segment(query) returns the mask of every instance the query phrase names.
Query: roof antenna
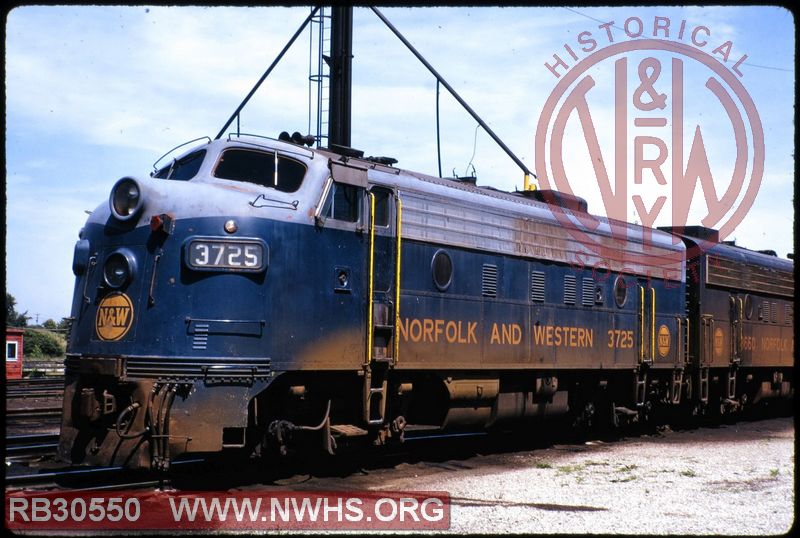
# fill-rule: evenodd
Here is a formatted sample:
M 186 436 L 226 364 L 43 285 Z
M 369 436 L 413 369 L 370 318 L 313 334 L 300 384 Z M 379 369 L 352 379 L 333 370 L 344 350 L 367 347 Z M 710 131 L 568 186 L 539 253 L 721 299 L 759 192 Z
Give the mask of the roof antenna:
M 537 177 L 527 167 L 505 144 L 449 84 L 395 27 L 391 23 L 376 7 L 372 6 L 370 8 L 384 23 L 417 58 L 441 83 L 462 106 L 479 124 L 519 167 L 523 171 L 526 190 L 535 190 L 536 186 L 530 182 L 530 176 Z
M 472 166 L 473 172 L 472 176 L 476 176 L 475 168 L 473 164 L 474 159 L 476 151 L 477 143 L 477 135 L 478 129 L 481 125 L 476 125 L 474 135 L 473 152 L 469 162 L 465 171 L 465 175 L 468 175 L 468 171 L 470 166 Z

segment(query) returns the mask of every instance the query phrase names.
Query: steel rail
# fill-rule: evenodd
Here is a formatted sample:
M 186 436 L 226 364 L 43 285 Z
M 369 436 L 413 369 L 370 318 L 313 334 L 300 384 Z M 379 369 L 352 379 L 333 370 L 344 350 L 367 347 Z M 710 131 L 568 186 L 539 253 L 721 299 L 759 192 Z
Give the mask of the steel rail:
M 53 443 L 49 444 L 40 444 L 17 446 L 7 446 L 6 451 L 6 461 L 17 461 L 27 459 L 36 456 L 55 454 L 58 447 L 58 443 Z
M 26 389 L 21 390 L 15 390 L 7 391 L 6 396 L 7 399 L 19 399 L 42 398 L 51 398 L 63 396 L 63 389 L 59 390 L 52 389 L 48 390 L 44 390 L 38 389 L 34 390 Z
M 51 484 L 55 484 L 56 480 L 68 478 L 87 478 L 102 477 L 106 474 L 113 475 L 128 472 L 132 470 L 121 466 L 112 467 L 74 468 L 49 472 L 6 476 L 6 486 L 21 486 Z M 143 482 L 121 482 L 105 484 L 100 486 L 77 489 L 76 491 L 101 489 L 122 488 L 135 485 L 160 483 L 170 477 L 166 475 L 163 479 Z M 204 463 L 204 458 L 172 462 L 171 468 L 195 464 Z
M 35 417 L 58 416 L 62 413 L 62 406 L 56 407 L 27 408 L 17 409 L 7 409 L 6 414 L 7 418 Z
M 51 434 L 35 434 L 7 435 L 5 439 L 7 448 L 25 445 L 44 443 L 53 442 L 57 440 L 60 434 L 55 433 Z
M 57 452 L 59 433 L 53 433 L 51 434 L 35 434 L 13 435 L 7 435 L 5 439 L 6 443 L 5 457 L 7 462 L 13 462 L 20 461 L 37 456 L 53 454 Z
M 13 389 L 32 388 L 44 386 L 58 386 L 63 387 L 65 382 L 64 376 L 59 376 L 55 377 L 34 378 L 12 379 L 6 380 L 6 388 Z

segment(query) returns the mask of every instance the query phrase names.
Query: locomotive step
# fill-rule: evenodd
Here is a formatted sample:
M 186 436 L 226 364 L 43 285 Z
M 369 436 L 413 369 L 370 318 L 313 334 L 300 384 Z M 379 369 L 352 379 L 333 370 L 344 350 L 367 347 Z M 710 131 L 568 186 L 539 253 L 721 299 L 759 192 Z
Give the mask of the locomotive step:
M 355 425 L 347 424 L 334 424 L 330 426 L 332 434 L 339 437 L 354 437 L 365 436 L 369 433 L 365 430 Z

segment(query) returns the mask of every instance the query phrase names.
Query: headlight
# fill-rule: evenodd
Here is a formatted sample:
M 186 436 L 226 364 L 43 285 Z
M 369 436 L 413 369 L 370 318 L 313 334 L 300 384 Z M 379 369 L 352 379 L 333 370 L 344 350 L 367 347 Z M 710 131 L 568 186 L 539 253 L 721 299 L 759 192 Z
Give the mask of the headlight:
M 112 189 L 109 201 L 112 214 L 118 219 L 125 221 L 130 219 L 138 213 L 143 205 L 143 201 L 140 188 L 137 182 L 130 178 L 123 178 L 116 183 Z
M 119 250 L 109 255 L 106 259 L 103 269 L 103 277 L 106 284 L 111 288 L 118 289 L 122 287 L 132 280 L 136 268 L 135 259 L 130 252 L 123 250 Z

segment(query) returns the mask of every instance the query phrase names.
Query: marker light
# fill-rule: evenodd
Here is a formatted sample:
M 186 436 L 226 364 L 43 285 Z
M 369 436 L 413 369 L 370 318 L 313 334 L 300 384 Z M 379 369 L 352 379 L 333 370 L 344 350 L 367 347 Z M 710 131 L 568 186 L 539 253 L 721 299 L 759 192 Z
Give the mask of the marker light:
M 130 178 L 123 178 L 116 183 L 112 189 L 109 200 L 111 212 L 117 219 L 125 221 L 134 217 L 139 211 L 143 205 L 143 201 L 140 188 L 137 182 Z
M 162 232 L 169 235 L 173 232 L 174 228 L 174 220 L 169 215 L 165 214 L 159 214 L 151 217 L 150 223 L 150 227 L 153 232 Z

